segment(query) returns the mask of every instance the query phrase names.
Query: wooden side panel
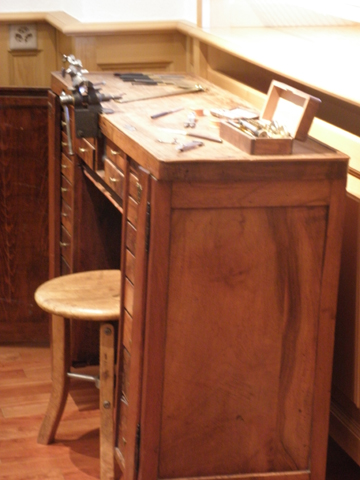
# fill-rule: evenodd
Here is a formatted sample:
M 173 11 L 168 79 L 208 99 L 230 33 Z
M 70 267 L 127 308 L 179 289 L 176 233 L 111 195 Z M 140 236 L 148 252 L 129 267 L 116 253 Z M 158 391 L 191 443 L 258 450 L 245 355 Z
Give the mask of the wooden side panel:
M 339 289 L 334 355 L 333 385 L 337 388 L 353 402 L 359 407 L 358 389 L 360 388 L 359 366 L 359 339 L 360 325 L 357 313 L 357 301 L 359 257 L 358 250 L 359 235 L 360 205 L 359 200 L 348 196 L 346 200 L 346 213 L 345 218 Z
M 324 206 L 306 207 L 176 210 L 172 214 L 169 291 L 160 451 L 159 478 L 190 477 L 309 470 L 319 308 L 328 208 Z
M 33 298 L 35 289 L 48 278 L 48 179 L 47 156 L 48 140 L 47 136 L 48 118 L 47 90 L 41 89 L 0 89 L 0 273 L 0 338 L 2 342 L 39 342 L 48 340 L 48 316 L 37 307 Z

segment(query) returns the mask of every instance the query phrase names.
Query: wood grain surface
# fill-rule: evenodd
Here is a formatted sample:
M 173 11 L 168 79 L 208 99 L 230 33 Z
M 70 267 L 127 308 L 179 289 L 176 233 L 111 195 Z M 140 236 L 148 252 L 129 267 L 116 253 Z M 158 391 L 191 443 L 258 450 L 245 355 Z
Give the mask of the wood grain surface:
M 49 337 L 48 316 L 37 307 L 32 296 L 37 286 L 48 278 L 48 183 L 47 150 L 48 146 L 47 127 L 47 90 L 35 89 L 0 89 L 0 273 L 0 342 L 32 341 L 36 342 L 47 341 Z

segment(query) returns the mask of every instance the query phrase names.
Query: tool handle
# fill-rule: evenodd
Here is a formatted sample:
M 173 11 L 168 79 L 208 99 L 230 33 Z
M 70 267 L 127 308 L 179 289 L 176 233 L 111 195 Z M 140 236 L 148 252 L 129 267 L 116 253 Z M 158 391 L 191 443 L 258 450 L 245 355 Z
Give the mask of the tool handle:
M 206 140 L 213 141 L 213 142 L 222 143 L 223 141 L 220 137 L 216 137 L 202 133 L 195 133 L 187 131 L 186 134 L 188 136 L 199 138 Z

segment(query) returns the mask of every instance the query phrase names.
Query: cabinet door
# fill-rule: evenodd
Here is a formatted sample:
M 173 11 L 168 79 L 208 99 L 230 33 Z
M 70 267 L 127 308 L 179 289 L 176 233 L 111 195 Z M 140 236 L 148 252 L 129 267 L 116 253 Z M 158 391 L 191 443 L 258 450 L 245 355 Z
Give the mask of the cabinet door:
M 33 299 L 35 289 L 48 278 L 48 220 L 47 155 L 48 143 L 47 130 L 48 126 L 47 113 L 48 106 L 46 89 L 13 89 L 0 89 L 0 273 L 0 337 L 2 342 L 45 342 L 48 338 L 48 316 L 38 308 Z
M 122 255 L 122 308 L 118 350 L 119 354 L 116 394 L 116 413 L 115 454 L 124 473 L 124 480 L 134 479 L 137 475 L 139 455 L 141 393 L 145 320 L 147 258 L 148 242 L 149 196 L 149 174 L 142 169 L 132 165 L 128 175 Z

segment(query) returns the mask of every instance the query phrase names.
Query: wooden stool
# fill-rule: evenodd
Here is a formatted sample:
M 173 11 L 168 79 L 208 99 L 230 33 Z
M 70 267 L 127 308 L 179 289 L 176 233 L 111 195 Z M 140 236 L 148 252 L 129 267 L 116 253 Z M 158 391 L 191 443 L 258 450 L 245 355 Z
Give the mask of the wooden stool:
M 69 378 L 77 375 L 70 373 L 71 358 L 70 353 L 70 319 L 101 322 L 100 331 L 100 370 L 99 374 L 100 380 L 100 476 L 101 480 L 114 480 L 113 409 L 114 373 L 114 328 L 109 321 L 118 320 L 120 313 L 120 270 L 101 270 L 77 273 L 58 277 L 43 283 L 35 292 L 35 302 L 44 310 L 52 314 L 52 391 L 47 410 L 38 435 L 38 443 L 47 444 L 53 442 L 66 403 L 69 387 Z

